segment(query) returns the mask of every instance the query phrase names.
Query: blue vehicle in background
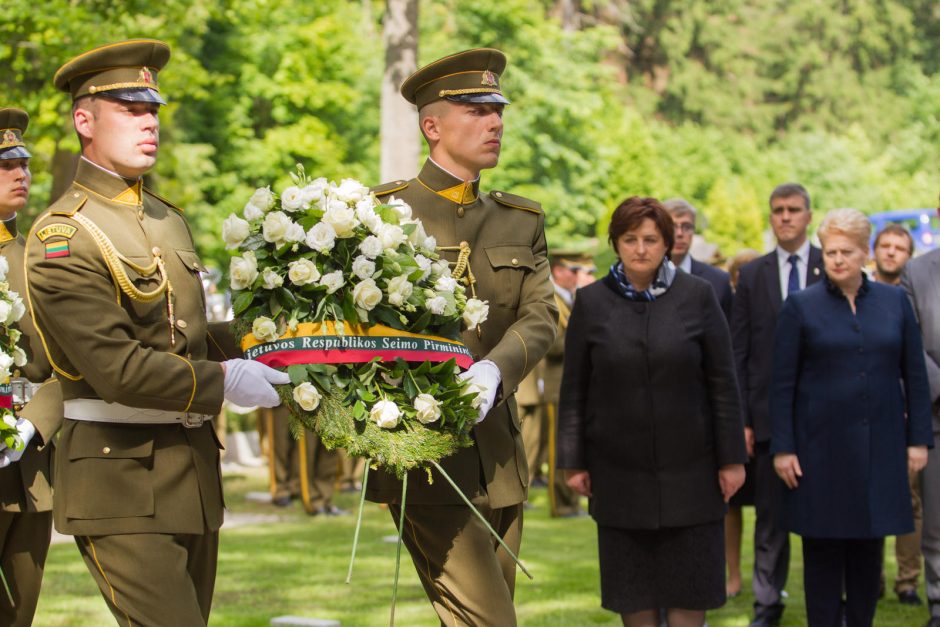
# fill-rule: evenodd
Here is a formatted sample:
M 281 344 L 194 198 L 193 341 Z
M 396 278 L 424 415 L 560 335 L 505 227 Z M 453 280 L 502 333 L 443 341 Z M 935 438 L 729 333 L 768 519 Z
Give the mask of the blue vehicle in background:
M 872 241 L 872 246 L 875 234 L 890 223 L 895 223 L 903 226 L 912 234 L 915 244 L 915 254 L 918 255 L 940 247 L 940 219 L 937 208 L 924 208 L 922 209 L 904 209 L 888 211 L 875 214 L 869 216 L 873 226 Z

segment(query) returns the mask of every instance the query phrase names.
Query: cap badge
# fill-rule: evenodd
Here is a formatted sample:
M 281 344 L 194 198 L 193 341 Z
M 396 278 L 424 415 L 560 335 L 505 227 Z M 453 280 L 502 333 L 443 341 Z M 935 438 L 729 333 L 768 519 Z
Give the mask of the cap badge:
M 17 142 L 17 137 L 15 133 L 11 130 L 6 130 L 3 135 L 3 144 L 9 144 Z
M 482 77 L 481 84 L 487 87 L 497 87 L 498 85 L 496 75 L 492 72 L 487 70 L 482 73 Z
M 151 71 L 150 71 L 148 67 L 141 67 L 139 74 L 139 81 L 144 82 L 150 84 L 154 84 L 153 75 Z

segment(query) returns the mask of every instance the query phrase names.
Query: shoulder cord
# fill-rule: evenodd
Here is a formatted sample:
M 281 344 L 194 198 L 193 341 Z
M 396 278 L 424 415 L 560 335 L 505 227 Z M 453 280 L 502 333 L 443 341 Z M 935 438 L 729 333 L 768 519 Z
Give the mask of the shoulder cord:
M 458 246 L 441 246 L 437 247 L 438 251 L 458 252 L 458 258 L 451 272 L 451 276 L 458 281 L 462 280 L 468 287 L 472 298 L 476 298 L 475 284 L 476 280 L 469 265 L 469 259 L 472 252 L 468 242 L 462 240 Z M 476 328 L 478 337 L 482 337 L 482 331 L 479 324 Z

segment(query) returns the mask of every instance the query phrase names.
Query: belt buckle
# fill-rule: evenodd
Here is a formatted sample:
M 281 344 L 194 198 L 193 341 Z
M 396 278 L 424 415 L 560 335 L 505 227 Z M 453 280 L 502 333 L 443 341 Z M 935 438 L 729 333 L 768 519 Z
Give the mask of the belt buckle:
M 187 412 L 184 416 L 182 423 L 185 428 L 191 429 L 201 427 L 205 421 L 204 415 L 198 414 L 191 414 Z

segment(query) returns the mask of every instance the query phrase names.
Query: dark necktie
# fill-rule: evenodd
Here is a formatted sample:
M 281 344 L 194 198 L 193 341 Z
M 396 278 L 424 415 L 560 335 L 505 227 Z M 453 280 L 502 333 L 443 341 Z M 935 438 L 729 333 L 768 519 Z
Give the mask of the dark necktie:
M 800 285 L 798 264 L 799 258 L 797 254 L 791 254 L 788 260 L 790 267 L 787 289 L 787 295 L 789 295 L 800 290 Z

